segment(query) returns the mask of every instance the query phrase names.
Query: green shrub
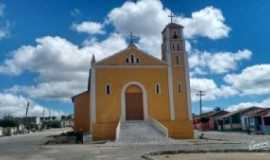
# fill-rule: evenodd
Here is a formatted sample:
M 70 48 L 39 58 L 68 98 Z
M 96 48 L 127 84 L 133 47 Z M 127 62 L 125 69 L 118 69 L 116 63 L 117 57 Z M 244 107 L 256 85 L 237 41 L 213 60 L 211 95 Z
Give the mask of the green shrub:
M 3 128 L 8 127 L 17 127 L 19 125 L 18 121 L 11 117 L 5 117 L 4 119 L 0 120 L 0 127 L 5 127 Z

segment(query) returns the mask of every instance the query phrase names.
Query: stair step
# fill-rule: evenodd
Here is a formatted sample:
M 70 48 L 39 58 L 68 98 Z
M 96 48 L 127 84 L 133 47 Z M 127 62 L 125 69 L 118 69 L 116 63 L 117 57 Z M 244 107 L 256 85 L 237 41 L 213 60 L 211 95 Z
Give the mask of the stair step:
M 117 141 L 119 143 L 139 143 L 156 142 L 168 140 L 168 138 L 166 137 L 157 130 L 151 123 L 152 122 L 144 121 L 128 121 L 124 122 L 121 122 L 119 131 L 118 135 L 119 134 Z

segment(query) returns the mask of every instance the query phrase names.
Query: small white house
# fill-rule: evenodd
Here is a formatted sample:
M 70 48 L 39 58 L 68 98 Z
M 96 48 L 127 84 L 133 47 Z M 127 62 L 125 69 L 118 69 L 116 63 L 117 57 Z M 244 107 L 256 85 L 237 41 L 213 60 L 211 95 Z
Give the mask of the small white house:
M 255 128 L 256 128 L 257 124 L 257 123 L 254 118 L 251 118 L 252 116 L 253 115 L 260 112 L 264 110 L 263 108 L 260 108 L 256 107 L 258 108 L 253 108 L 253 109 L 246 112 L 241 115 L 241 118 L 242 130 L 245 131 Z

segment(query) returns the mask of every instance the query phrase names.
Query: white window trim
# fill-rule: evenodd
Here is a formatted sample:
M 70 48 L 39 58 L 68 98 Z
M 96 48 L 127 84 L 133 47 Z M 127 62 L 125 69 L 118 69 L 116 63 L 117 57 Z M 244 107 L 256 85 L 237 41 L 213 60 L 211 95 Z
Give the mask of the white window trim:
M 90 100 L 90 108 L 89 113 L 90 111 L 91 124 L 91 128 L 93 128 L 93 124 L 97 123 L 96 122 L 96 73 L 95 66 L 92 66 L 91 73 L 91 85 Z

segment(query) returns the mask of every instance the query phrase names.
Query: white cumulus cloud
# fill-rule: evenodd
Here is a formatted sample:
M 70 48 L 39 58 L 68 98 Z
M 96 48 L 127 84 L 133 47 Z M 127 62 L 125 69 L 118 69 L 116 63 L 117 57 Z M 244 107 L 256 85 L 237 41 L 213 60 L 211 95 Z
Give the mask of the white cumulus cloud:
M 136 2 L 126 1 L 122 5 L 111 10 L 108 14 L 105 22 L 84 21 L 80 23 L 74 23 L 71 28 L 78 32 L 82 32 L 90 34 L 101 34 L 106 32 L 104 25 L 112 25 L 116 30 L 109 33 L 107 38 L 99 40 L 92 37 L 84 41 L 83 46 L 79 46 L 63 38 L 55 36 L 49 36 L 37 38 L 35 45 L 25 45 L 11 52 L 11 58 L 6 59 L 0 66 L 0 73 L 4 74 L 19 75 L 27 71 L 38 74 L 37 82 L 32 85 L 16 85 L 7 91 L 14 93 L 25 93 L 31 97 L 36 98 L 44 98 L 65 100 L 78 93 L 86 89 L 88 75 L 88 71 L 90 66 L 90 58 L 94 53 L 98 60 L 114 53 L 126 47 L 125 37 L 129 32 L 133 32 L 138 38 L 138 46 L 155 56 L 160 57 L 161 33 L 162 30 L 170 20 L 168 16 L 171 11 L 163 5 L 161 1 L 155 0 L 141 0 Z M 221 9 L 209 6 L 197 11 L 192 12 L 191 17 L 185 16 L 177 16 L 176 21 L 180 23 L 185 27 L 184 34 L 187 38 L 194 38 L 198 36 L 213 39 L 219 39 L 229 36 L 230 29 L 226 24 Z M 190 61 L 191 68 L 202 73 L 206 67 L 213 72 L 218 73 L 223 73 L 236 69 L 238 61 L 249 58 L 247 49 L 236 53 L 219 53 L 215 54 L 205 53 L 205 61 L 202 66 L 197 62 L 195 53 Z M 218 86 L 212 79 L 200 79 L 192 78 L 191 82 L 195 89 L 209 90 L 210 91 L 205 98 L 209 100 L 215 99 L 224 95 L 229 96 L 235 94 L 236 91 L 232 88 L 224 85 Z M 191 47 L 187 41 L 187 50 L 192 51 Z M 207 60 L 210 56 L 211 60 Z M 204 63 L 209 62 L 209 65 Z
M 226 98 L 237 94 L 239 92 L 233 88 L 229 86 L 224 85 L 218 86 L 215 82 L 214 80 L 206 78 L 198 78 L 192 77 L 190 81 L 191 85 L 191 91 L 192 101 L 194 101 L 194 102 L 199 100 L 199 96 L 197 94 L 199 90 L 204 91 L 205 95 L 204 94 L 203 99 L 208 101 L 213 100 L 215 100 L 219 98 Z
M 191 52 L 189 59 L 189 62 L 191 69 L 194 69 L 195 73 L 199 74 L 208 73 L 209 70 L 211 73 L 222 74 L 238 69 L 238 63 L 244 60 L 246 60 L 250 59 L 252 55 L 251 51 L 247 49 L 242 49 L 244 50 L 239 50 L 236 52 L 220 52 L 212 53 L 205 51 L 200 51 L 196 50 Z
M 60 37 L 54 37 L 48 36 L 36 39 L 36 45 L 23 46 L 12 52 L 12 57 L 4 61 L 0 67 L 0 73 L 4 74 L 17 75 L 23 74 L 26 71 L 38 74 L 38 82 L 32 85 L 22 86 L 15 85 L 15 86 L 7 90 L 7 91 L 19 94 L 20 93 L 25 93 L 31 97 L 36 98 L 43 98 L 61 100 L 65 100 L 70 99 L 70 97 L 87 89 L 87 83 L 90 64 L 90 59 L 94 53 L 98 60 L 102 58 L 110 55 L 126 47 L 126 42 L 119 34 L 112 34 L 105 40 L 98 42 L 92 42 L 82 47 L 80 47 Z
M 258 65 L 255 65 L 244 68 L 241 73 L 237 74 L 229 74 L 225 76 L 224 80 L 229 84 L 240 91 L 243 95 L 259 95 L 270 94 L 270 64 L 262 64 Z
M 22 96 L 17 95 L 8 93 L 0 93 L 0 118 L 4 117 L 5 116 L 16 116 L 22 117 L 20 116 L 25 116 L 27 102 L 30 102 L 30 105 L 28 115 L 31 116 L 42 116 L 44 113 L 47 117 L 49 112 L 53 115 L 57 116 L 65 114 L 65 113 L 60 111 L 52 110 L 46 107 L 40 105 L 30 99 L 26 98 Z
M 168 16 L 172 10 L 164 7 L 161 1 L 155 0 L 141 0 L 136 2 L 126 1 L 122 6 L 115 8 L 108 14 L 108 18 L 107 23 L 111 24 L 115 27 L 116 31 L 122 34 L 126 35 L 131 32 L 133 32 L 139 38 L 138 42 L 138 46 L 157 57 L 160 57 L 161 33 L 163 29 L 170 21 Z M 225 19 L 223 16 L 222 11 L 216 8 L 210 6 L 202 9 L 198 11 L 194 11 L 191 17 L 179 16 L 176 17 L 176 21 L 184 26 L 184 35 L 188 38 L 193 38 L 199 36 L 208 38 L 213 39 L 218 39 L 223 38 L 228 36 L 230 29 L 225 23 Z
M 192 38 L 198 36 L 211 38 L 209 39 L 219 39 L 228 36 L 230 31 L 230 27 L 225 24 L 225 19 L 223 15 L 221 10 L 216 8 L 212 6 L 209 6 L 201 10 L 194 12 L 193 12 L 191 17 L 178 17 L 177 21 L 185 27 L 184 33 L 187 38 Z
M 106 32 L 103 29 L 103 25 L 101 23 L 89 21 L 85 21 L 78 24 L 76 23 L 73 24 L 71 28 L 76 31 L 78 32 L 90 34 L 103 34 Z
M 269 108 L 270 106 L 270 98 L 267 98 L 261 101 L 251 101 L 243 102 L 233 105 L 230 106 L 225 109 L 228 111 L 235 111 L 241 109 L 243 109 L 255 106 L 258 107 L 265 108 Z

